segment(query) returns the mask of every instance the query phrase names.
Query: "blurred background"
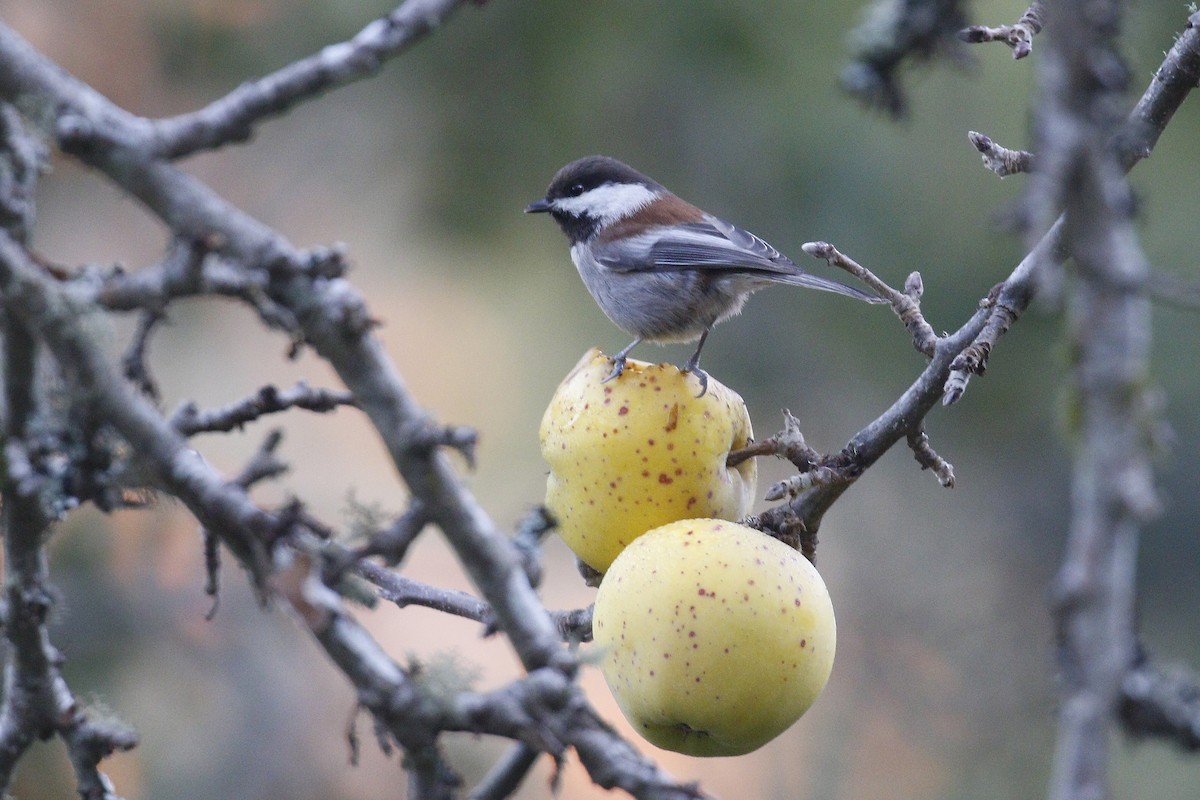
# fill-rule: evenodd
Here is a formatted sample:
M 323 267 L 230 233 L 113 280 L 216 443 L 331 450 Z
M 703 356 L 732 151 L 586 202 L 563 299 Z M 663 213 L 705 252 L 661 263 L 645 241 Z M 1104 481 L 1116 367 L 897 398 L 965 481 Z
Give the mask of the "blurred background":
M 617 156 L 721 216 L 746 226 L 799 260 L 801 243 L 825 238 L 897 286 L 912 269 L 924 275 L 926 316 L 937 329 L 955 330 L 1025 251 L 1001 225 L 1023 186 L 985 172 L 965 133 L 978 129 L 1010 147 L 1027 147 L 1037 54 L 1016 63 L 1000 44 L 973 48 L 974 65 L 926 64 L 907 73 L 912 113 L 900 124 L 863 109 L 836 87 L 850 33 L 864 14 L 858 3 L 718 0 L 543 3 L 499 0 L 469 8 L 374 79 L 338 91 L 258 128 L 254 140 L 182 164 L 230 201 L 303 245 L 346 242 L 355 283 L 368 297 L 386 347 L 415 394 L 441 420 L 480 430 L 479 467 L 466 478 L 499 525 L 511 527 L 542 498 L 545 470 L 537 451 L 537 424 L 555 385 L 589 346 L 615 350 L 627 342 L 592 303 L 569 261 L 565 241 L 550 220 L 521 215 L 561 164 L 590 152 Z M 839 650 L 831 682 L 813 709 L 785 735 L 746 758 L 699 760 L 655 750 L 627 728 L 595 668 L 583 680 L 600 711 L 676 776 L 725 798 L 1025 798 L 1041 796 L 1048 777 L 1056 711 L 1047 589 L 1062 550 L 1071 446 L 1060 423 L 1067 364 L 1058 309 L 1044 301 L 1012 330 L 959 406 L 929 415 L 932 445 L 955 466 L 958 488 L 945 490 L 897 446 L 826 515 L 818 560 L 838 612 Z M 143 744 L 105 764 L 125 798 L 403 798 L 400 761 L 377 752 L 367 719 L 358 720 L 363 756 L 353 768 L 345 738 L 355 701 L 347 683 L 283 610 L 256 607 L 239 568 L 226 563 L 220 613 L 209 623 L 197 524 L 167 500 L 145 513 L 74 513 L 52 541 L 53 577 L 62 594 L 53 635 L 76 693 L 136 726 Z M 356 31 L 392 6 L 384 0 L 0 0 L 0 17 L 64 67 L 126 108 L 149 117 L 183 112 Z M 760 437 L 776 431 L 788 407 L 818 450 L 835 451 L 903 392 L 925 364 L 891 313 L 830 295 L 774 288 L 716 331 L 705 350 L 705 368 L 744 396 Z M 1176 440 L 1159 473 L 1168 511 L 1143 538 L 1139 613 L 1146 646 L 1157 657 L 1200 665 L 1197 452 L 1200 441 L 1196 312 L 1157 308 L 1153 369 Z M 398 513 L 406 500 L 377 440 L 355 411 L 323 416 L 293 414 L 194 443 L 223 472 L 236 473 L 272 427 L 283 426 L 291 474 L 255 494 L 264 503 L 297 494 L 322 518 L 346 526 L 352 501 Z M 286 342 L 234 303 L 179 303 L 150 348 L 167 409 L 188 398 L 208 407 L 242 398 L 267 382 L 337 385 L 329 369 L 310 355 L 289 363 Z M 87 169 L 57 156 L 41 185 L 35 247 L 58 262 L 146 266 L 160 257 L 167 233 L 146 211 Z M 1192 98 L 1132 179 L 1141 200 L 1143 244 L 1157 270 L 1194 277 L 1198 103 Z M 360 616 L 396 659 L 452 657 L 478 668 L 478 688 L 494 688 L 519 673 L 504 642 L 480 639 L 478 626 L 427 611 L 380 608 Z M 1114 797 L 1195 798 L 1200 764 L 1163 745 L 1116 739 Z M 1136 99 L 1187 17 L 1183 3 L 1152 0 L 1135 6 L 1124 44 Z M 71 769 L 56 742 L 24 760 L 13 795 L 25 798 L 73 797 Z M 547 542 L 545 600 L 551 609 L 584 606 L 592 599 L 560 541 Z M 404 565 L 406 574 L 438 585 L 470 588 L 436 531 L 426 534 Z M 474 782 L 508 744 L 468 736 L 447 738 L 453 764 Z M 973 23 L 1013 22 L 1025 8 L 1023 0 L 973 3 Z M 562 796 L 607 797 L 571 762 Z M 129 342 L 130 321 L 90 321 L 116 352 Z M 523 785 L 522 798 L 551 796 L 546 763 Z M 691 349 L 641 347 L 636 356 L 683 363 Z M 788 470 L 762 463 L 763 488 Z

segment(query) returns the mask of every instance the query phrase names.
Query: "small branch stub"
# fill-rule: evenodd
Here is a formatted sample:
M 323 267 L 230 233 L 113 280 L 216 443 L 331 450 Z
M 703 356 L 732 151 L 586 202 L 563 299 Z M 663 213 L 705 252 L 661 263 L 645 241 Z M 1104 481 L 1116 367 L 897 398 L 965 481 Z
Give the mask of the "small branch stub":
M 404 427 L 401 436 L 414 452 L 428 453 L 438 447 L 448 447 L 459 452 L 466 461 L 468 468 L 475 469 L 475 450 L 478 438 L 475 429 L 464 426 L 441 425 L 426 417 Z
M 974 131 L 968 131 L 968 138 L 971 143 L 981 154 L 984 166 L 1002 178 L 1015 174 L 1032 172 L 1034 168 L 1034 155 L 1027 151 L 1010 149 L 1002 146 L 984 134 Z
M 930 469 L 943 487 L 952 489 L 955 485 L 955 477 L 952 465 L 936 453 L 930 445 L 928 436 L 922 424 L 914 431 L 909 433 L 907 440 L 909 446 L 912 450 L 916 459 L 923 469 Z

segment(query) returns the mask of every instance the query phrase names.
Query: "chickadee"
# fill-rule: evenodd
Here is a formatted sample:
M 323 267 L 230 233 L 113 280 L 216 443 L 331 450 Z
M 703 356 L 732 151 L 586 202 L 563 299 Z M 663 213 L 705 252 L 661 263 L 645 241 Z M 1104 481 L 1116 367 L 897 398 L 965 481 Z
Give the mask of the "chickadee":
M 751 293 L 777 282 L 820 289 L 875 303 L 884 299 L 833 281 L 808 274 L 765 241 L 684 201 L 658 183 L 613 158 L 592 155 L 567 164 L 553 178 L 544 197 L 526 206 L 526 213 L 550 212 L 570 241 L 572 258 L 589 292 L 612 322 L 637 338 L 614 356 L 614 367 L 605 382 L 621 375 L 628 354 L 644 340 L 660 343 L 700 341 L 683 371 L 694 373 L 701 382 L 701 397 L 707 389 L 707 376 L 699 367 L 700 352 L 713 325 L 739 313 Z

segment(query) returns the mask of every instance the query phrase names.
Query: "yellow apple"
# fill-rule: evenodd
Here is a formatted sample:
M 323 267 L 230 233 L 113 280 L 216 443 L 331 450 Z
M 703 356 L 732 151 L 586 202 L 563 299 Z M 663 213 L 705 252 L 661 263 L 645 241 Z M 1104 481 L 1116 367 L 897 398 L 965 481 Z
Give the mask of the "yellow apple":
M 733 756 L 753 751 L 786 730 L 810 707 L 828 680 L 834 660 L 836 629 L 831 599 L 818 572 L 802 554 L 764 533 L 724 520 L 700 519 L 674 522 L 640 536 L 615 559 L 600 584 L 594 607 L 593 636 L 602 653 L 601 669 L 626 718 L 647 740 L 659 747 L 695 756 Z
M 729 451 L 746 445 L 753 433 L 743 399 L 711 376 L 704 396 L 698 398 L 699 382 L 672 365 L 629 360 L 621 377 L 602 383 L 611 370 L 613 361 L 593 347 L 560 384 L 540 425 L 540 450 L 551 469 L 547 481 L 546 506 L 557 521 L 559 535 L 584 563 L 603 573 L 621 550 L 646 531 L 678 519 L 707 517 L 737 520 L 749 512 L 757 489 L 756 459 L 747 459 L 731 469 L 725 465 Z

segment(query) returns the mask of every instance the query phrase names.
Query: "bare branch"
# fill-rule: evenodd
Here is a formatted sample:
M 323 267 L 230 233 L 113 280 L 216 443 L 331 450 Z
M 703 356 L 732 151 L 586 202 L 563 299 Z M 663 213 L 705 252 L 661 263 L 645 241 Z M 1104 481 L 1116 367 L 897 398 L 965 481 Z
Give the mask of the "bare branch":
M 465 460 L 469 468 L 475 469 L 475 448 L 477 444 L 477 433 L 474 429 L 464 426 L 439 425 L 428 418 L 422 417 L 407 426 L 399 434 L 416 453 L 427 456 L 439 447 L 448 447 L 459 452 Z
M 997 27 L 969 26 L 958 33 L 959 38 L 967 43 L 1002 42 L 1012 49 L 1014 59 L 1021 59 L 1031 53 L 1033 37 L 1042 30 L 1045 13 L 1041 0 L 1034 0 L 1016 23 Z
M 909 446 L 912 450 L 916 459 L 923 469 L 929 469 L 935 476 L 944 488 L 953 488 L 955 484 L 955 479 L 952 465 L 939 456 L 932 448 L 922 422 L 915 431 L 910 431 L 907 438 Z
M 994 343 L 1020 317 L 1034 296 L 1039 265 L 1063 261 L 1061 217 L 964 325 L 955 332 L 940 338 L 929 365 L 891 407 L 852 438 L 837 461 L 861 474 L 898 441 L 907 436 L 915 421 L 923 420 L 939 399 L 948 405 L 959 399 L 971 374 L 981 374 Z M 1187 29 L 1179 36 L 1153 80 L 1110 145 L 1116 149 L 1122 168 L 1128 170 L 1149 153 L 1175 112 L 1200 77 L 1200 12 L 1190 16 Z M 769 510 L 759 517 L 764 529 L 779 530 L 793 518 L 801 520 L 808 534 L 815 536 L 823 515 L 854 480 L 813 487 L 786 505 Z
M 221 408 L 202 413 L 193 402 L 184 403 L 170 416 L 169 423 L 181 434 L 189 437 L 199 433 L 226 432 L 237 429 L 264 416 L 296 408 L 321 413 L 328 413 L 342 406 L 352 406 L 357 405 L 351 393 L 310 387 L 302 380 L 289 389 L 281 390 L 272 385 L 265 386 L 254 395 Z
M 488 733 L 516 739 L 537 750 L 559 756 L 566 747 L 573 747 L 595 782 L 606 788 L 620 788 L 640 798 L 679 800 L 704 796 L 693 786 L 678 784 L 652 762 L 639 754 L 596 717 L 570 675 L 554 667 L 537 668 L 516 682 L 489 694 L 460 693 L 432 694 L 411 679 L 341 607 L 340 597 L 325 587 L 305 555 L 297 554 L 294 564 L 275 579 L 275 585 L 331 657 L 358 688 L 360 701 L 408 752 L 436 753 L 436 736 L 442 730 L 456 730 Z
M 1158 667 L 1147 661 L 1130 669 L 1121 681 L 1120 719 L 1125 730 L 1133 736 L 1141 738 L 1157 738 L 1169 740 L 1185 751 L 1192 752 L 1200 751 L 1200 676 L 1180 666 Z
M 144 310 L 148 312 L 160 312 L 176 299 L 205 296 L 226 297 L 242 301 L 256 311 L 266 326 L 299 337 L 299 325 L 293 313 L 269 297 L 266 290 L 272 276 L 265 271 L 248 271 L 209 250 L 214 245 L 184 239 L 176 241 L 160 264 L 131 272 L 118 268 L 102 272 L 92 267 L 70 286 L 75 298 L 82 303 L 92 302 L 114 311 Z M 344 253 L 340 246 L 301 252 L 292 267 L 300 271 L 311 271 L 315 277 L 339 277 L 345 272 Z
M 1183 278 L 1170 274 L 1157 272 L 1149 275 L 1147 290 L 1153 300 L 1162 304 L 1192 310 L 1200 310 L 1200 282 Z
M 877 294 L 890 302 L 894 311 L 912 335 L 914 347 L 925 356 L 932 356 L 937 342 L 937 336 L 921 314 L 919 301 L 923 291 L 923 284 L 919 273 L 913 272 L 906 281 L 904 292 L 896 291 L 869 270 L 848 257 L 827 242 L 810 242 L 801 247 L 808 255 L 826 260 L 830 265 L 846 270 L 870 286 Z
M 269 561 L 261 538 L 246 531 L 270 532 L 273 520 L 247 500 L 244 495 L 223 490 L 228 485 L 212 472 L 144 398 L 134 392 L 104 360 L 91 337 L 81 325 L 62 288 L 50 281 L 17 243 L 0 232 L 0 293 L 7 299 L 10 309 L 45 341 L 68 380 L 93 400 L 94 410 L 119 429 L 139 458 L 146 460 L 165 483 L 164 489 L 186 501 L 204 525 L 221 536 L 263 587 Z
M 368 542 L 350 555 L 353 562 L 374 556 L 382 556 L 387 566 L 394 567 L 403 560 L 410 546 L 431 521 L 428 511 L 419 499 L 413 499 L 408 509 L 394 520 L 389 527 L 370 536 Z
M 467 0 L 408 0 L 386 16 L 374 21 L 348 41 L 327 46 L 314 55 L 294 62 L 274 73 L 243 84 L 226 96 L 195 112 L 150 122 L 144 137 L 146 150 L 162 158 L 176 159 L 199 151 L 249 139 L 256 125 L 267 119 L 282 115 L 297 105 L 341 86 L 375 75 L 388 60 L 403 53 L 446 21 Z
M 770 486 L 765 494 L 764 499 L 771 502 L 789 498 L 793 498 L 814 487 L 829 487 L 849 483 L 849 480 L 830 467 L 822 466 L 817 467 L 780 481 Z
M 36 401 L 35 379 L 40 347 L 11 307 L 15 298 L 5 293 L 3 352 L 4 420 L 4 469 L 0 471 L 0 530 L 3 534 L 5 586 L 3 630 L 9 645 L 6 655 L 4 690 L 0 708 L 0 789 L 7 793 L 18 760 L 36 740 L 58 735 L 65 744 L 81 796 L 105 800 L 114 798 L 109 781 L 99 769 L 99 762 L 117 750 L 129 750 L 137 744 L 137 736 L 129 727 L 116 721 L 96 722 L 80 705 L 61 674 L 62 656 L 50 641 L 48 623 L 56 594 L 50 583 L 44 546 L 53 520 L 47 512 L 58 504 L 46 502 L 43 492 L 54 484 L 37 478 L 34 464 L 24 452 L 24 441 L 31 427 Z
M 513 543 L 521 557 L 524 570 L 531 585 L 536 588 L 540 585 L 542 577 L 542 568 L 540 558 L 540 546 L 542 541 L 555 527 L 557 523 L 546 507 L 540 505 L 535 508 L 521 521 L 513 538 Z
M 910 60 L 920 61 L 947 54 L 960 61 L 966 57 L 955 34 L 966 24 L 962 2 L 958 0 L 876 0 L 864 16 L 862 23 L 851 33 L 852 62 L 843 69 L 840 79 L 843 88 L 870 106 L 882 109 L 897 119 L 907 114 L 907 99 L 900 83 L 899 69 Z
M 1042 211 L 1063 207 L 1062 244 L 1076 266 L 1068 292 L 1068 319 L 1078 432 L 1072 478 L 1071 519 L 1063 561 L 1055 581 L 1053 605 L 1061 679 L 1057 739 L 1048 796 L 1053 800 L 1081 800 L 1109 795 L 1109 756 L 1112 725 L 1121 697 L 1121 683 L 1138 655 L 1134 630 L 1137 541 L 1142 523 L 1157 510 L 1147 401 L 1151 330 L 1150 307 L 1144 288 L 1150 271 L 1137 239 L 1123 166 L 1110 143 L 1120 120 L 1115 108 L 1128 80 L 1115 48 L 1122 13 L 1117 0 L 1065 0 L 1050 7 L 1051 31 L 1040 64 L 1045 95 L 1038 118 L 1040 169 L 1031 184 L 1031 206 Z
M 45 148 L 38 139 L 28 134 L 17 110 L 8 103 L 1 103 L 0 108 L 0 187 L 0 227 L 6 228 L 17 241 L 27 241 L 33 226 L 35 211 L 35 194 L 38 177 L 47 159 Z
M 788 460 L 801 472 L 810 471 L 823 457 L 807 444 L 801 430 L 799 421 L 790 411 L 784 409 L 784 426 L 781 431 L 765 439 L 751 442 L 742 448 L 731 451 L 726 461 L 726 466 L 731 468 L 751 457 L 770 455 Z
M 558 753 L 560 745 L 573 747 L 597 783 L 648 798 L 700 797 L 696 787 L 681 786 L 600 722 L 572 681 L 577 665 L 551 615 L 541 606 L 512 543 L 485 514 L 454 471 L 440 444 L 462 442 L 459 436 L 429 438 L 428 416 L 415 402 L 372 332 L 374 323 L 360 295 L 343 279 L 329 276 L 318 259 L 293 247 L 283 236 L 232 207 L 191 176 L 147 154 L 136 145 L 142 123 L 45 59 L 0 23 L 0 97 L 16 97 L 41 119 L 50 120 L 61 147 L 102 171 L 162 218 L 179 239 L 206 242 L 213 252 L 247 274 L 264 274 L 264 295 L 296 320 L 305 341 L 331 362 L 375 426 L 402 477 L 448 539 L 530 676 L 514 686 L 527 693 L 528 726 L 502 713 L 504 696 L 491 701 L 457 693 L 450 705 L 422 693 L 341 608 L 339 595 L 325 586 L 308 553 L 278 546 L 302 538 L 311 525 L 299 503 L 273 514 L 256 507 L 239 486 L 223 480 L 190 451 L 185 440 L 108 366 L 93 342 L 87 340 L 73 311 L 83 284 L 55 285 L 38 272 L 28 254 L 9 237 L 0 236 L 0 292 L 16 306 L 63 366 L 71 391 L 88 394 L 97 415 L 114 427 L 174 495 L 251 570 L 261 591 L 273 590 L 288 603 L 359 691 L 360 701 L 417 762 L 411 770 L 422 791 L 439 792 L 448 787 L 437 745 L 438 731 L 460 729 L 511 736 Z M 273 559 L 294 567 L 269 574 Z
M 356 564 L 356 572 L 379 587 L 381 597 L 401 608 L 414 605 L 430 608 L 485 624 L 491 621 L 491 610 L 485 602 L 465 592 L 429 586 L 364 560 Z
M 465 592 L 431 586 L 409 578 L 365 560 L 354 562 L 354 571 L 378 587 L 381 598 L 402 608 L 412 605 L 430 608 L 484 624 L 488 633 L 494 632 L 494 616 L 487 603 Z M 591 640 L 591 623 L 592 613 L 590 608 L 551 612 L 556 627 L 562 640 L 572 642 L 585 642 Z
M 973 131 L 968 131 L 968 138 L 972 145 L 981 153 L 984 165 L 1001 178 L 1014 174 L 1031 172 L 1034 167 L 1034 159 L 1033 154 L 1022 150 L 1012 150 L 1000 145 L 984 134 Z
M 1190 16 L 1185 30 L 1178 38 L 1123 126 L 1113 134 L 1108 146 L 1114 151 L 1122 169 L 1127 172 L 1140 160 L 1149 155 L 1161 134 L 1183 101 L 1200 80 L 1200 11 Z M 945 402 L 948 406 L 961 397 L 971 374 L 982 374 L 993 346 L 1025 310 L 1033 298 L 1038 273 L 1043 266 L 1062 263 L 1066 256 L 1061 244 L 1062 220 L 1060 216 L 1002 286 L 988 297 L 990 306 L 997 318 L 989 321 L 979 339 L 955 366 L 951 385 L 947 385 Z
M 254 455 L 232 482 L 246 491 L 257 483 L 277 477 L 287 472 L 288 465 L 276 457 L 275 452 L 283 440 L 283 430 L 276 429 L 269 432 Z
M 150 374 L 146 359 L 150 335 L 159 324 L 165 320 L 165 315 L 159 311 L 144 311 L 140 318 L 138 326 L 130 346 L 122 360 L 122 367 L 124 375 L 140 392 L 153 402 L 157 403 L 161 397 L 156 382 Z

